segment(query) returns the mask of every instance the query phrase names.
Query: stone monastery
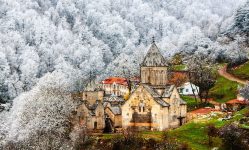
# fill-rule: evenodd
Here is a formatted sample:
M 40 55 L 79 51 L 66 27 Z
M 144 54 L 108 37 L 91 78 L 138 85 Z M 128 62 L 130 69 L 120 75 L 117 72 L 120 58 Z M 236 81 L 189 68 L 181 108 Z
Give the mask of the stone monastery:
M 140 67 L 140 82 L 134 78 L 133 84 L 136 85 L 133 89 L 128 88 L 130 83 L 125 78 L 115 77 L 111 77 L 104 80 L 98 88 L 92 89 L 88 89 L 82 92 L 82 95 L 78 98 L 80 102 L 79 106 L 73 114 L 72 121 L 75 125 L 79 125 L 88 129 L 94 132 L 115 132 L 121 129 L 134 128 L 141 130 L 153 130 L 162 131 L 171 128 L 177 128 L 186 122 L 187 107 L 186 102 L 181 99 L 179 94 L 175 85 L 170 84 L 168 80 L 169 76 L 167 62 L 160 52 L 154 41 L 153 41 Z

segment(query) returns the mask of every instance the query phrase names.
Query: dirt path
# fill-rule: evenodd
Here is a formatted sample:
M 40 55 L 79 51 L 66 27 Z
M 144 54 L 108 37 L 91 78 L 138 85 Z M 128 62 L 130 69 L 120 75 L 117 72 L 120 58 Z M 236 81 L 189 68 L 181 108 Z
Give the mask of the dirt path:
M 220 75 L 229 80 L 237 82 L 244 85 L 248 83 L 246 82 L 248 81 L 240 79 L 236 77 L 231 74 L 230 75 L 227 71 L 227 65 L 225 65 L 225 66 L 219 69 L 218 71 L 219 75 Z

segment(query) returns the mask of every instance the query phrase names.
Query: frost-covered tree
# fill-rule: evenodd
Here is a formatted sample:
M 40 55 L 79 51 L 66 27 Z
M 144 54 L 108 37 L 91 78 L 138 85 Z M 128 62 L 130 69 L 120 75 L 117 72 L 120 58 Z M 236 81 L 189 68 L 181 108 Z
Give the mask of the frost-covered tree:
M 231 22 L 230 23 L 229 28 L 224 32 L 225 34 L 231 41 L 239 46 L 240 46 L 239 50 L 235 50 L 239 53 L 241 53 L 241 51 L 249 46 L 249 39 L 248 41 L 249 33 L 249 1 L 248 1 L 243 5 L 239 7 L 239 8 L 234 15 Z M 247 49 L 246 56 L 248 52 L 248 50 Z
M 245 98 L 245 99 L 249 99 L 249 85 L 248 83 L 245 87 L 241 88 L 239 92 L 240 92 L 241 96 Z
M 70 77 L 66 74 L 60 71 L 56 71 L 52 73 L 48 73 L 43 77 L 39 81 L 35 87 L 30 91 L 22 94 L 15 99 L 13 106 L 7 119 L 5 128 L 6 128 L 5 132 L 0 133 L 5 135 L 3 139 L 5 141 L 2 147 L 15 149 L 26 149 L 27 146 L 35 148 L 47 149 L 51 148 L 56 149 L 65 148 L 70 145 L 69 136 L 72 128 L 70 122 L 70 115 L 72 111 L 76 108 L 77 102 L 73 101 L 69 92 L 73 86 Z
M 58 64 L 58 58 L 62 57 L 65 63 L 73 69 L 78 71 L 78 75 L 85 79 L 87 75 L 91 72 L 99 79 L 106 76 L 120 74 L 124 68 L 128 68 L 127 72 L 135 72 L 139 69 L 138 66 L 151 41 L 152 36 L 155 36 L 158 44 L 164 56 L 172 56 L 174 53 L 184 51 L 188 54 L 192 54 L 200 50 L 204 54 L 208 55 L 212 54 L 212 58 L 215 59 L 213 51 L 218 51 L 216 39 L 220 31 L 227 30 L 232 19 L 233 13 L 240 5 L 245 3 L 246 0 L 225 0 L 221 1 L 213 0 L 201 0 L 197 1 L 189 0 L 169 0 L 165 1 L 159 0 L 155 1 L 135 0 L 46 0 L 11 0 L 13 1 L 0 0 L 0 52 L 4 54 L 10 70 L 7 80 L 7 91 L 9 91 L 9 99 L 13 99 L 21 93 L 29 90 L 37 83 L 39 78 L 49 72 L 53 72 Z M 126 64 L 115 65 L 118 61 L 122 62 L 126 62 Z M 225 52 L 228 48 L 222 48 Z M 226 57 L 230 55 L 223 55 Z
M 22 145 L 28 145 L 31 139 L 35 139 L 33 145 L 46 146 L 55 148 L 59 145 L 65 146 L 68 142 L 54 138 L 53 145 L 49 145 L 50 139 L 56 137 L 63 138 L 68 135 L 67 128 L 67 117 L 74 104 L 70 100 L 69 91 L 81 91 L 91 76 L 100 80 L 107 76 L 114 75 L 126 76 L 138 74 L 140 64 L 151 42 L 153 35 L 164 56 L 171 56 L 175 53 L 182 52 L 186 54 L 195 55 L 201 54 L 214 60 L 241 60 L 245 55 L 241 51 L 240 40 L 236 38 L 235 42 L 219 42 L 219 33 L 230 28 L 233 21 L 233 14 L 241 4 L 245 4 L 246 0 L 200 0 L 196 1 L 190 0 L 159 0 L 153 1 L 141 0 L 19 0 L 0 0 L 0 101 L 14 100 L 9 120 L 5 122 L 4 127 L 10 127 L 2 133 L 10 143 L 16 142 Z M 247 30 L 247 3 L 237 11 L 236 17 L 238 32 Z M 39 135 L 43 139 L 35 138 Z M 49 135 L 48 140 L 44 138 Z M 46 144 L 40 142 L 45 140 Z M 20 147 L 17 149 L 26 149 Z M 70 149 L 64 147 L 61 149 Z
M 8 100 L 9 96 L 8 85 L 8 80 L 10 73 L 10 68 L 8 64 L 7 60 L 5 56 L 5 54 L 0 52 L 0 103 L 2 103 Z
M 249 2 L 247 2 L 247 3 L 238 9 L 235 15 L 235 21 L 233 26 L 233 30 L 235 30 L 235 32 L 240 34 L 245 35 L 248 37 L 249 37 Z

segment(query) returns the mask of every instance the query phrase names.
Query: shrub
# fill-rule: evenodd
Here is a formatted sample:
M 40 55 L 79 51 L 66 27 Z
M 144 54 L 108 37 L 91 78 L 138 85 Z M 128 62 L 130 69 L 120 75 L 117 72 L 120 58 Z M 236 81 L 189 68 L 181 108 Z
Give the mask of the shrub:
M 207 132 L 209 139 L 209 146 L 213 146 L 211 145 L 213 144 L 212 137 L 214 137 L 218 136 L 218 130 L 213 124 L 209 124 L 207 127 Z
M 245 129 L 240 128 L 236 125 L 232 124 L 225 126 L 219 131 L 219 134 L 222 139 L 223 144 L 223 148 L 227 150 L 244 150 L 249 149 L 249 131 L 248 131 Z

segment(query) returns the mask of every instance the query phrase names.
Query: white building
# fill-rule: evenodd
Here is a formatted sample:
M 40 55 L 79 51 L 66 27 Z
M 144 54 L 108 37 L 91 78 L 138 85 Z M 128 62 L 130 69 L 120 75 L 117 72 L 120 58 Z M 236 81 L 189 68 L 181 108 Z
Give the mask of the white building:
M 181 87 L 178 87 L 178 90 L 181 95 L 198 95 L 199 93 L 199 87 L 189 82 L 184 83 Z
M 117 77 L 110 77 L 102 81 L 102 88 L 105 92 L 106 95 L 110 95 L 123 96 L 128 93 L 129 93 L 128 83 L 126 79 L 127 78 Z

